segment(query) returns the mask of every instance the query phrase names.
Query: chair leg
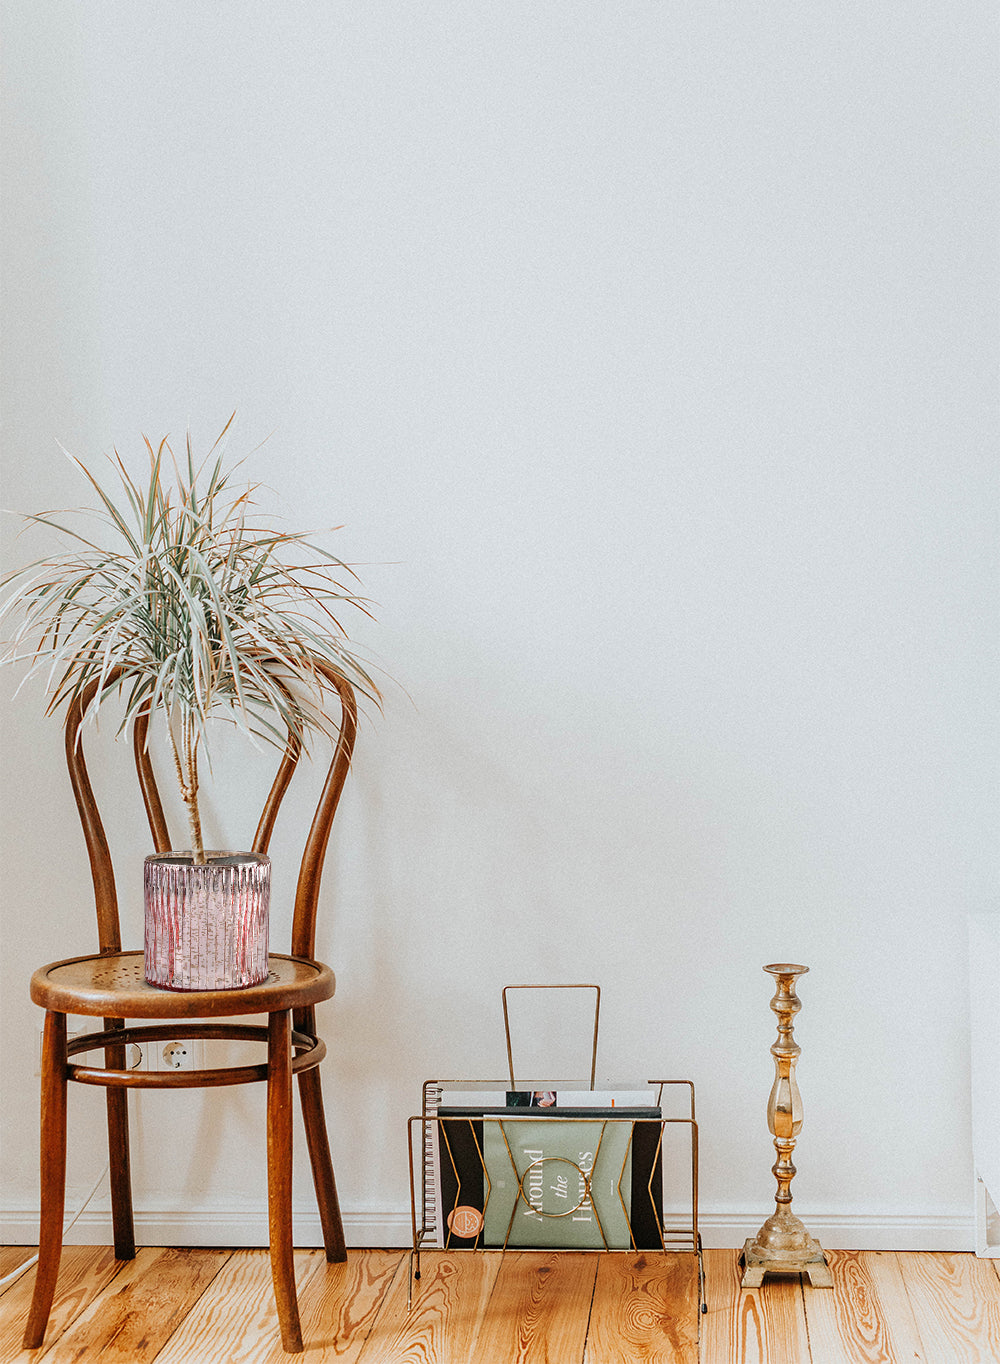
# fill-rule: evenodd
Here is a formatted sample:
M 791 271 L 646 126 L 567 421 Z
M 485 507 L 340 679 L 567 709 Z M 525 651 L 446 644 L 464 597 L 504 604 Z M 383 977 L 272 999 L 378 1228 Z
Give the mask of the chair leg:
M 23 1343 L 25 1349 L 38 1349 L 42 1344 L 54 1296 L 61 1255 L 65 1196 L 67 1109 L 67 1089 L 66 1014 L 51 1012 L 46 1013 L 41 1064 L 41 1186 L 39 1256 L 32 1303 Z
M 299 1093 L 314 1183 L 320 1214 L 327 1260 L 332 1263 L 345 1262 L 347 1257 L 343 1225 L 328 1139 L 319 1069 L 300 1072 L 298 1077 Z
M 303 1348 L 295 1285 L 291 1209 L 292 1177 L 292 1104 L 291 1023 L 288 1010 L 269 1014 L 268 1032 L 267 1131 L 268 1197 L 271 1266 L 283 1348 L 290 1353 L 301 1352 Z
M 115 1255 L 118 1260 L 132 1260 L 136 1254 L 130 1168 L 130 1143 L 128 1117 L 128 1090 L 108 1087 L 106 1094 L 107 1120 L 109 1147 L 109 1175 Z M 105 1063 L 109 1068 L 122 1069 L 126 1067 L 125 1049 L 121 1045 L 105 1048 Z M 105 1028 L 124 1027 L 123 1020 L 105 1019 Z

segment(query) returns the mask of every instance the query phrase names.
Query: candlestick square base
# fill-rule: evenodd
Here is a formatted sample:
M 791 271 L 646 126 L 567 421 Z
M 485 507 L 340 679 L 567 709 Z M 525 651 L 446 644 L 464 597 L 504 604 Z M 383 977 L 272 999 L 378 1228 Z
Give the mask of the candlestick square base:
M 803 1273 L 807 1275 L 813 1288 L 833 1287 L 831 1272 L 819 1242 L 809 1237 L 809 1244 L 800 1248 L 763 1253 L 752 1238 L 746 1241 L 741 1257 L 744 1267 L 741 1288 L 760 1288 L 766 1273 Z

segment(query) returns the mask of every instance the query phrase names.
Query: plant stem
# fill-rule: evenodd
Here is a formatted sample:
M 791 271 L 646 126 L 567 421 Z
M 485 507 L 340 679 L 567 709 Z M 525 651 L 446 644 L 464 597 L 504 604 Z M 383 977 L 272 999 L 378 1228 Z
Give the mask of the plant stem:
M 194 731 L 193 717 L 186 715 L 184 726 L 184 754 L 185 780 L 182 786 L 182 793 L 188 818 L 194 864 L 203 865 L 206 861 L 203 844 L 203 839 L 198 798 L 198 747 L 199 737 Z
M 204 865 L 205 861 L 198 795 L 197 753 L 199 737 L 194 731 L 193 717 L 186 713 L 181 720 L 181 740 L 179 746 L 171 718 L 168 717 L 167 730 L 178 782 L 187 817 L 194 865 Z

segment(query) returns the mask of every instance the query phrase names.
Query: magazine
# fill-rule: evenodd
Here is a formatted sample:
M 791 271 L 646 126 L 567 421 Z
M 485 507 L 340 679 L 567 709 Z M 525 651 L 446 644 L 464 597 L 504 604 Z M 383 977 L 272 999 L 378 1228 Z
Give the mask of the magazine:
M 485 1246 L 536 1247 L 577 1247 L 581 1249 L 614 1249 L 630 1247 L 629 1214 L 631 1206 L 632 1140 L 634 1124 L 623 1119 L 609 1120 L 545 1117 L 487 1118 L 484 1122 L 484 1157 L 489 1186 L 484 1218 Z
M 448 1248 L 472 1246 L 564 1246 L 586 1248 L 660 1248 L 662 1194 L 661 1109 L 648 1103 L 620 1108 L 616 1101 L 624 1097 L 648 1099 L 648 1092 L 616 1091 L 605 1095 L 615 1106 L 495 1106 L 445 1103 L 437 1108 L 430 1172 L 425 1161 L 425 1176 L 433 1180 L 434 1244 Z M 446 1099 L 498 1098 L 496 1091 L 478 1091 L 447 1091 Z

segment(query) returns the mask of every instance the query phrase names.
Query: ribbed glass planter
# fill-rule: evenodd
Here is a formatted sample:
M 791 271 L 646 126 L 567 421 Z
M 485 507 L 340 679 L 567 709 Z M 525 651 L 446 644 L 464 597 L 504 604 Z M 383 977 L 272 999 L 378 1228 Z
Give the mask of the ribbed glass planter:
M 144 975 L 148 983 L 172 990 L 212 990 L 241 988 L 262 982 L 268 975 L 268 921 L 271 871 L 269 858 L 261 854 L 207 851 L 205 865 L 195 864 L 191 852 L 173 852 L 146 857 L 144 874 L 145 900 Z

